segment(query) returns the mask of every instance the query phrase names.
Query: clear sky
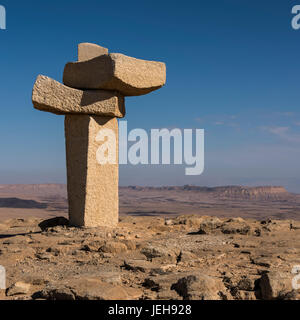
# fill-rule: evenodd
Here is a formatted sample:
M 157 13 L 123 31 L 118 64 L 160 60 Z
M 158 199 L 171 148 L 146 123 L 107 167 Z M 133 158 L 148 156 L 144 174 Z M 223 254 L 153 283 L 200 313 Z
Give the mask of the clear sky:
M 291 28 L 292 7 L 300 1 L 276 0 L 223 0 L 171 1 L 167 0 L 137 1 L 125 0 L 105 1 L 97 0 L 75 1 L 31 1 L 0 0 L 0 4 L 7 8 L 7 31 L 0 30 L 0 103 L 1 107 L 0 126 L 0 183 L 62 183 L 66 182 L 63 117 L 37 111 L 32 107 L 31 92 L 36 76 L 42 74 L 61 81 L 65 63 L 77 59 L 76 47 L 79 42 L 94 42 L 109 48 L 111 52 L 118 52 L 139 58 L 167 62 L 167 86 L 149 95 L 126 99 L 128 128 L 205 128 L 206 139 L 205 172 L 202 176 L 190 177 L 184 176 L 184 166 L 121 166 L 120 185 L 178 185 L 189 184 L 213 186 L 234 184 L 253 185 L 282 185 L 295 192 L 300 192 L 300 58 L 300 30 L 296 31 Z

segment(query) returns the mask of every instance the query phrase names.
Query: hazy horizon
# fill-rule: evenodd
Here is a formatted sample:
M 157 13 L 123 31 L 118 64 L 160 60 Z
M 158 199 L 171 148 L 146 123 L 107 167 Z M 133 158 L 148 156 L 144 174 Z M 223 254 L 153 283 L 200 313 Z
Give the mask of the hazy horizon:
M 182 187 L 182 188 L 187 186 L 192 187 L 209 188 L 213 189 L 214 188 L 226 188 L 235 187 L 254 188 L 266 188 L 270 187 L 271 188 L 275 188 L 273 187 L 279 188 L 283 187 L 284 188 L 288 191 L 284 186 L 276 185 L 241 185 L 210 185 L 212 186 L 204 185 L 199 185 L 190 184 L 186 185 L 119 185 L 119 187 L 124 188 L 136 187 L 153 188 L 161 188 L 178 187 Z M 3 186 L 34 186 L 41 185 L 45 186 L 50 185 L 58 185 L 67 186 L 67 184 L 65 183 L 50 183 L 44 182 L 46 183 L 28 184 L 17 184 L 19 183 L 13 184 L 0 184 L 1 188 Z

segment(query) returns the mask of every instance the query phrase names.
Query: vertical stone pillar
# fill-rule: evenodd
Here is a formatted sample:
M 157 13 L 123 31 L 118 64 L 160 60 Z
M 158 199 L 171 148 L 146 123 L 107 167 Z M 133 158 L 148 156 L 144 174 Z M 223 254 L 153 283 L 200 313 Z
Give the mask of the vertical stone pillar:
M 118 194 L 119 176 L 118 162 L 115 164 L 99 164 L 96 157 L 97 151 L 102 143 L 96 141 L 97 134 L 103 129 L 110 129 L 116 134 L 117 161 L 118 159 L 118 122 L 117 118 L 85 115 L 66 115 L 65 120 L 66 152 L 67 162 L 68 197 L 69 205 L 69 217 L 71 225 L 91 227 L 104 226 L 115 226 L 118 222 L 119 200 Z

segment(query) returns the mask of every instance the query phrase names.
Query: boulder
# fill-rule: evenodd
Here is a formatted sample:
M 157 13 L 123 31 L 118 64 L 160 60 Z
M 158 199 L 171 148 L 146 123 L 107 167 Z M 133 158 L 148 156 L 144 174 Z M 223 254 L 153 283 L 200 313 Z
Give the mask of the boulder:
M 153 245 L 149 244 L 141 249 L 141 253 L 149 260 L 155 261 L 163 263 L 176 263 L 179 258 L 180 252 L 180 250 L 177 252 L 172 249 L 166 248 L 161 246 Z
M 171 289 L 176 291 L 179 295 L 183 297 L 184 300 L 218 300 L 225 299 L 226 294 L 226 289 L 223 284 L 221 280 L 208 276 L 204 274 L 194 274 L 180 279 L 175 283 L 171 287 Z
M 105 253 L 109 253 L 116 254 L 122 253 L 127 251 L 127 247 L 124 243 L 115 241 L 107 241 L 105 245 L 104 245 L 99 248 L 99 252 Z
M 297 294 L 296 290 L 292 289 L 292 281 L 293 275 L 286 273 L 278 271 L 272 271 L 268 273 L 264 273 L 259 281 L 259 285 L 261 292 L 261 298 L 265 300 L 285 299 L 290 300 L 288 299 L 294 300 Z
M 199 234 L 208 234 L 212 233 L 222 225 L 221 220 L 215 217 L 207 217 L 209 218 L 205 218 L 200 225 Z

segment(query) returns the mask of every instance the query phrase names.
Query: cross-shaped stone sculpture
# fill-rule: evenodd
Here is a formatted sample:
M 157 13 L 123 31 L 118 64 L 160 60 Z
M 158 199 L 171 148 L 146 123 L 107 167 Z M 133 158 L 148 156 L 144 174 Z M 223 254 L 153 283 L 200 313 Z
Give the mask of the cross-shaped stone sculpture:
M 65 116 L 65 125 L 69 216 L 70 224 L 76 226 L 94 227 L 103 226 L 114 226 L 118 224 L 119 210 L 119 168 L 118 161 L 114 164 L 101 164 L 97 161 L 96 154 L 100 144 L 96 138 L 99 131 L 105 129 L 113 130 L 118 140 L 118 118 L 123 118 L 125 114 L 125 96 L 137 96 L 146 94 L 162 87 L 166 81 L 166 67 L 164 63 L 137 59 L 116 53 L 109 54 L 107 49 L 94 44 L 84 43 L 78 45 L 78 62 L 68 63 L 65 67 L 63 78 L 64 85 L 54 80 L 44 76 L 38 76 L 33 89 L 32 99 L 34 107 L 39 110 Z M 118 160 L 118 141 L 115 145 Z

